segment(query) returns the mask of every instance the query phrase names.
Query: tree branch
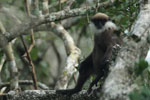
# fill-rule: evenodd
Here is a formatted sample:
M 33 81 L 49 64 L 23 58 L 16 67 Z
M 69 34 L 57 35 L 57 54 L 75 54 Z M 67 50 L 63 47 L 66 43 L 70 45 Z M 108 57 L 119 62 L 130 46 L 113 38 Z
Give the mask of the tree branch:
M 116 1 L 114 0 L 108 0 L 108 1 L 94 5 L 94 6 L 83 7 L 70 10 L 64 10 L 57 12 L 52 13 L 48 15 L 46 15 L 45 14 L 44 19 L 36 18 L 32 18 L 25 23 L 22 24 L 14 30 L 9 33 L 7 32 L 4 33 L 6 34 L 2 37 L 6 36 L 4 37 L 9 41 L 10 41 L 19 36 L 25 34 L 29 34 L 28 31 L 33 28 L 33 29 L 42 24 L 43 24 L 51 22 L 60 20 L 72 17 L 84 15 L 88 12 L 93 12 L 95 9 L 96 5 L 98 5 L 98 7 L 104 7 L 110 5 Z M 0 44 L 0 48 L 4 47 L 3 46 L 1 42 Z
M 33 85 L 35 83 L 31 80 L 19 80 L 19 84 L 20 86 L 23 85 Z M 44 90 L 48 90 L 50 88 L 44 84 L 40 82 L 37 82 L 37 84 L 40 88 Z M 0 84 L 0 89 L 4 87 L 10 87 L 10 82 L 6 82 L 8 83 L 4 83 Z
M 27 90 L 23 92 L 18 94 L 19 93 L 15 93 L 14 91 L 9 92 L 7 96 L 6 94 L 7 100 L 51 100 L 49 99 L 54 100 L 95 100 L 99 99 L 94 96 L 93 95 L 89 96 L 87 95 L 85 91 L 81 91 L 80 93 L 72 95 L 73 96 L 59 95 L 55 93 L 55 90 L 42 90 L 44 91 L 38 90 Z
M 10 72 L 10 76 L 12 84 L 11 85 L 11 89 L 18 89 L 19 88 L 18 83 L 18 70 L 15 59 L 12 46 L 11 43 L 8 43 L 8 44 L 4 46 L 3 50 L 7 58 L 7 59 L 9 66 L 8 64 Z M 1 34 L 6 32 L 5 28 L 1 22 L 0 20 L 0 27 L 1 33 L 0 34 L 2 35 L 4 34 Z M 8 41 L 4 40 L 5 41 L 7 42 Z

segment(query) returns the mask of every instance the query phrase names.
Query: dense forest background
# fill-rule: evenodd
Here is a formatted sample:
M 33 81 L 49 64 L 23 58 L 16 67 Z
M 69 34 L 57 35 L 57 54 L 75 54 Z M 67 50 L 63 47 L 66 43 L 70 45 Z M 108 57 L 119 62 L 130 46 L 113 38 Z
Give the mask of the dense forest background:
M 146 4 L 148 5 L 150 1 L 146 0 L 81 0 L 0 0 L 0 34 L 5 34 L 8 43 L 1 44 L 5 41 L 0 38 L 1 45 L 0 54 L 0 95 L 4 94 L 11 90 L 13 90 L 19 86 L 13 85 L 20 81 L 19 87 L 22 91 L 27 90 L 33 90 L 37 87 L 35 85 L 38 81 L 38 89 L 45 90 L 43 89 L 48 89 L 54 90 L 60 88 L 71 88 L 75 85 L 78 75 L 77 71 L 78 67 L 78 63 L 77 61 L 81 62 L 90 54 L 93 49 L 93 34 L 89 26 L 91 22 L 90 21 L 91 16 L 98 12 L 106 13 L 117 26 L 118 30 L 116 34 L 123 39 L 123 44 L 127 44 L 126 49 L 131 47 L 127 45 L 132 45 L 132 42 L 126 42 L 131 40 L 138 44 L 141 39 L 143 35 L 140 35 L 140 39 L 136 33 L 135 35 L 133 30 L 136 26 L 135 25 L 141 10 L 143 9 Z M 127 68 L 131 81 L 131 83 L 135 84 L 136 89 L 134 89 L 128 93 L 128 97 L 132 100 L 150 100 L 150 71 L 148 63 L 149 60 L 148 55 L 146 61 L 145 60 L 148 50 L 143 49 L 143 53 L 134 60 L 134 57 L 131 61 L 131 66 Z M 70 58 L 76 61 L 73 65 L 71 61 L 71 65 L 76 69 L 73 69 L 68 71 L 64 71 L 65 67 L 69 66 L 68 62 Z M 86 83 L 83 89 L 87 89 L 94 76 L 92 76 Z M 66 80 L 62 77 L 67 77 L 68 72 L 72 72 L 70 77 Z M 71 55 L 72 51 L 78 48 L 77 54 Z M 65 80 L 64 84 L 58 85 L 61 83 L 61 79 Z M 65 29 L 60 31 L 59 25 Z M 135 47 L 135 55 L 139 53 Z M 147 35 L 146 40 L 149 44 L 149 38 Z M 17 70 L 12 67 L 15 60 L 15 67 Z M 33 74 L 34 68 L 37 75 Z M 73 42 L 69 41 L 70 37 Z M 16 32 L 15 36 L 12 34 Z M 123 98 L 118 100 L 124 100 Z M 125 55 L 120 55 L 123 56 L 125 57 Z

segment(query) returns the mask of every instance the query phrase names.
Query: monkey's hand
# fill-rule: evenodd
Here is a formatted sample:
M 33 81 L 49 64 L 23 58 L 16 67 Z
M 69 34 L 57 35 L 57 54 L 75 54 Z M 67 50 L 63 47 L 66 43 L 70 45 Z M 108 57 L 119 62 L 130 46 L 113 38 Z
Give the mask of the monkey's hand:
M 107 63 L 110 63 L 110 60 L 108 59 L 104 61 Z
M 103 66 L 109 65 L 111 62 L 111 60 L 107 58 L 104 58 L 101 63 L 100 65 Z
M 88 88 L 87 92 L 89 95 L 92 91 L 93 90 L 91 86 L 90 88 Z

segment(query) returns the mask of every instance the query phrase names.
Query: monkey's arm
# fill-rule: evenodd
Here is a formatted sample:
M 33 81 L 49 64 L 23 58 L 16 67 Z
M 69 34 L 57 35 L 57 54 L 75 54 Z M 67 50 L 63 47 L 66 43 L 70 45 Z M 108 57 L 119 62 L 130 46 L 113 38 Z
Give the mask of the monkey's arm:
M 77 83 L 75 87 L 76 88 L 71 89 L 61 90 L 56 90 L 56 93 L 62 94 L 66 94 L 71 95 L 80 91 L 81 91 L 82 88 L 84 84 L 89 77 L 93 72 L 93 67 L 92 58 L 92 54 L 90 54 L 80 65 L 79 71 L 79 75 Z
M 105 64 L 110 62 L 112 55 L 112 50 L 113 46 L 110 44 L 107 48 L 105 53 L 104 54 L 102 62 L 102 66 L 104 64 L 105 66 Z

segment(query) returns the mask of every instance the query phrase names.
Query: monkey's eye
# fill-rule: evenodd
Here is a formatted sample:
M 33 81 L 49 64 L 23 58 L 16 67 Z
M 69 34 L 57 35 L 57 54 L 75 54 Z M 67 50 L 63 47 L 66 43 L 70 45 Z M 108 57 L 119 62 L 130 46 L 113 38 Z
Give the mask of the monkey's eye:
M 101 23 L 103 25 L 106 23 L 106 19 L 102 19 L 98 22 Z
M 90 20 L 94 23 L 95 27 L 98 27 L 96 28 L 100 29 L 105 25 L 106 21 L 106 19 L 92 19 Z

